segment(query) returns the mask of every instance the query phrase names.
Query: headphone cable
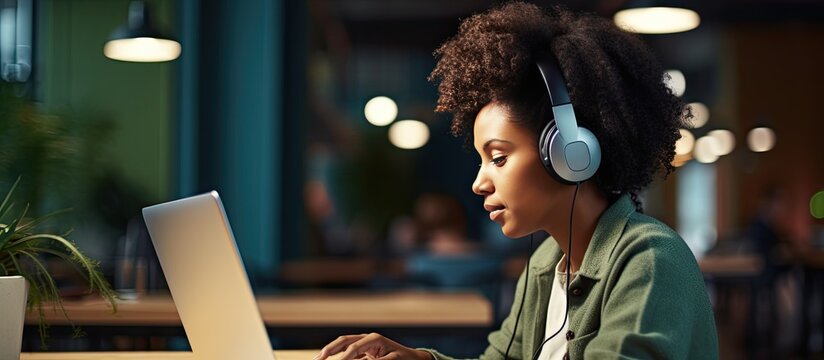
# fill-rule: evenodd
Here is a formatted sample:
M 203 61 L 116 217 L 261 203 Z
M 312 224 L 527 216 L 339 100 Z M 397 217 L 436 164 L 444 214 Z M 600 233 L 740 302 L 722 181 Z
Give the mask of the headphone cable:
M 574 209 L 580 182 L 575 182 L 576 186 L 572 202 L 570 213 L 567 254 L 566 267 L 566 295 L 565 314 L 564 321 L 559 329 L 551 336 L 542 342 L 532 355 L 532 360 L 536 360 L 546 342 L 558 335 L 566 324 L 568 316 L 569 304 L 569 285 L 571 281 L 570 274 L 572 235 L 572 230 Z M 527 260 L 525 279 L 521 303 L 517 314 L 515 323 L 510 340 L 505 353 L 505 360 L 509 360 L 508 355 L 516 334 L 518 325 L 523 308 L 527 291 L 527 287 L 529 282 L 529 264 L 530 256 Z M 533 249 L 534 232 L 530 236 L 530 255 Z
M 524 304 L 527 291 L 527 287 L 529 280 L 529 262 L 533 249 L 534 232 L 530 236 L 530 255 L 527 259 L 525 280 L 521 303 L 516 317 L 516 321 L 512 333 L 505 355 L 505 360 L 509 360 L 508 355 L 514 339 L 517 329 L 521 314 Z
M 580 184 L 579 182 L 576 182 L 576 187 L 572 202 L 570 213 L 568 240 L 568 245 L 566 257 L 566 279 L 565 284 L 566 290 L 565 295 L 566 299 L 564 320 L 562 324 L 554 334 L 543 341 L 536 349 L 532 357 L 532 360 L 536 360 L 542 351 L 543 346 L 549 341 L 559 334 L 567 323 L 569 307 L 569 286 L 571 281 L 570 276 L 572 246 L 572 238 L 573 218 L 575 203 Z

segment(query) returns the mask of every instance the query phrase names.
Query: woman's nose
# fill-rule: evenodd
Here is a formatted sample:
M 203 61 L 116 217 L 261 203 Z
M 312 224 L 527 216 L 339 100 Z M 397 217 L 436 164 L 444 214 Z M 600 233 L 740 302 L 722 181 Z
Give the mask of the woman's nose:
M 478 172 L 478 173 L 472 185 L 472 190 L 475 194 L 480 195 L 486 195 L 491 194 L 494 190 L 494 186 L 493 188 L 491 181 L 484 175 L 484 171 L 481 167 Z

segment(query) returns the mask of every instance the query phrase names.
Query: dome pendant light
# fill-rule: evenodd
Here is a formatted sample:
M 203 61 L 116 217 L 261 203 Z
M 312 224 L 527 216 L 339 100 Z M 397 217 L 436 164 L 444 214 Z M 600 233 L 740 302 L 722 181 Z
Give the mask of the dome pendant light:
M 104 56 L 115 60 L 137 62 L 157 62 L 170 61 L 179 57 L 181 50 L 180 43 L 168 36 L 163 35 L 152 26 L 147 5 L 144 1 L 132 1 L 129 6 L 128 23 L 116 29 L 111 35 L 104 47 Z
M 628 7 L 617 12 L 614 16 L 614 22 L 620 27 L 627 31 L 645 34 L 662 34 L 682 32 L 691 30 L 699 26 L 700 22 L 700 17 L 698 13 L 685 7 L 674 4 L 669 4 L 663 1 L 647 1 L 632 1 Z

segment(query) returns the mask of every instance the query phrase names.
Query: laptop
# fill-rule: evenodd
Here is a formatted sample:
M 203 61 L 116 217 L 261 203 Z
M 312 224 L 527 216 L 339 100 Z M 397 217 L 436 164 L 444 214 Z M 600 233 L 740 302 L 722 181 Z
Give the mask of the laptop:
M 274 360 L 274 354 L 223 206 L 217 192 L 212 192 L 144 208 L 143 215 L 171 293 L 193 352 L 197 359 L 259 359 Z

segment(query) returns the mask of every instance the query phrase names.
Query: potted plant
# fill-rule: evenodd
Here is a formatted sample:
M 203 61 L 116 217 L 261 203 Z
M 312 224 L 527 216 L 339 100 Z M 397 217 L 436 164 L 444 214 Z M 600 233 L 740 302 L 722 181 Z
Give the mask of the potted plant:
M 22 206 L 15 204 L 13 193 L 20 181 L 19 177 L 0 204 L 0 281 L 9 285 L 4 287 L 0 283 L 0 299 L 4 300 L 1 311 L 21 311 L 13 306 L 5 306 L 6 301 L 10 304 L 26 304 L 24 311 L 35 311 L 39 316 L 39 329 L 42 347 L 46 348 L 47 326 L 43 316 L 47 305 L 53 306 L 66 314 L 56 281 L 50 273 L 45 258 L 50 257 L 64 261 L 74 266 L 87 282 L 89 292 L 96 292 L 112 305 L 113 311 L 116 311 L 116 293 L 100 272 L 98 262 L 91 259 L 82 253 L 74 243 L 66 239 L 67 234 L 54 234 L 37 230 L 44 222 L 58 213 L 54 213 L 37 218 L 26 218 L 28 205 Z M 22 324 L 25 313 L 13 314 L 3 313 L 0 334 L 0 358 L 17 358 L 20 352 L 22 337 Z M 75 334 L 80 335 L 79 329 L 75 327 Z

